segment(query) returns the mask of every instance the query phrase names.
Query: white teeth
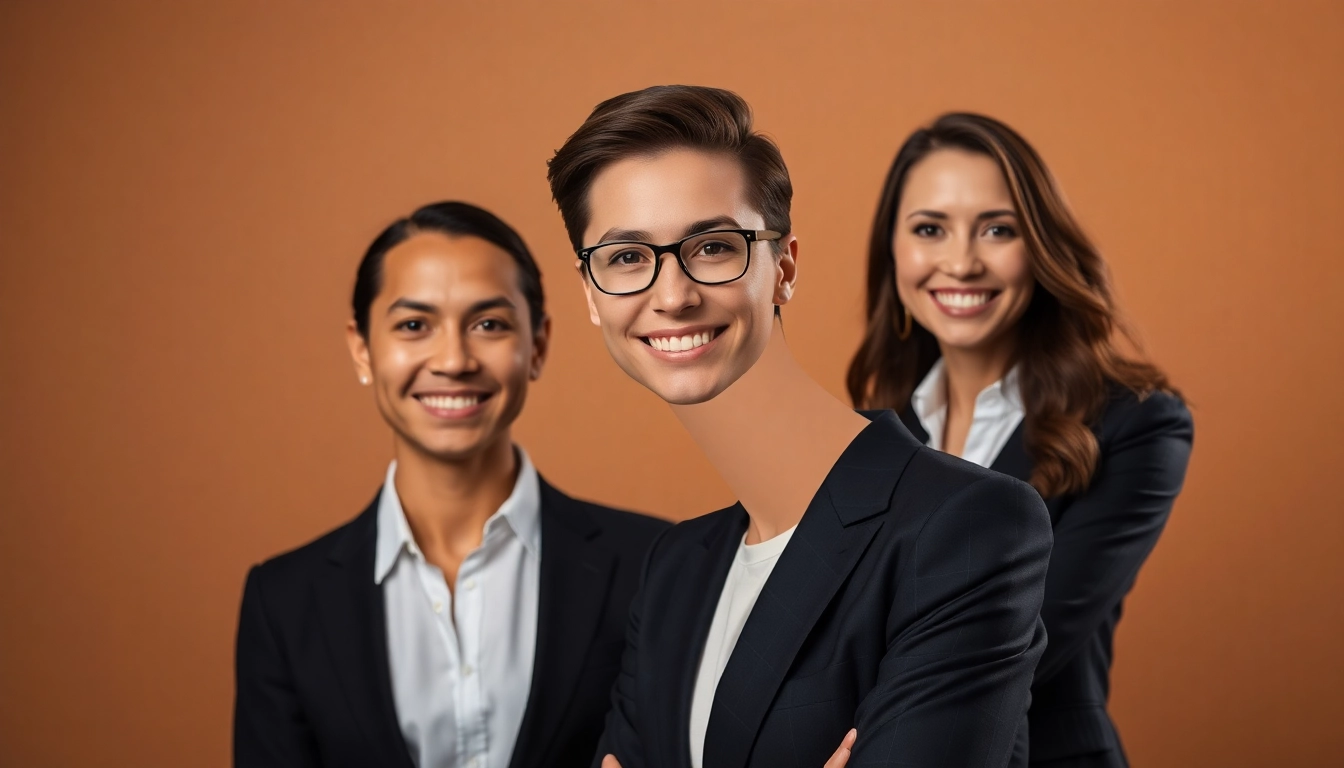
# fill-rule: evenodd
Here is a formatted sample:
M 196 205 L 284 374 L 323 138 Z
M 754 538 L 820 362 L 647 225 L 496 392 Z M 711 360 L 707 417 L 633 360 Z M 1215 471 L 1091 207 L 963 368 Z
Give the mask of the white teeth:
M 945 306 L 956 308 L 970 308 L 985 304 L 991 297 L 990 292 L 961 293 L 941 292 L 933 292 L 936 301 Z
M 670 352 L 688 351 L 706 344 L 714 338 L 714 331 L 678 337 L 647 337 L 648 344 L 661 351 Z
M 421 401 L 430 407 L 441 410 L 460 410 L 475 406 L 480 400 L 479 394 L 469 396 L 420 396 Z

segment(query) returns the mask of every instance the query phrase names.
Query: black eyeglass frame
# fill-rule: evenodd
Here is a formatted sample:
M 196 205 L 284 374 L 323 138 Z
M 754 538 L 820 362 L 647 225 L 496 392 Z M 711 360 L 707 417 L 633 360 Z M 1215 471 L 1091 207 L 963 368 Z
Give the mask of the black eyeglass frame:
M 777 240 L 783 237 L 782 233 L 772 230 L 726 229 L 716 229 L 702 232 L 697 232 L 671 244 L 659 245 L 638 241 L 620 241 L 606 242 L 576 250 L 577 257 L 582 261 L 590 279 L 600 292 L 610 295 L 622 296 L 638 294 L 649 289 L 655 284 L 663 263 L 662 254 L 672 253 L 683 272 L 693 282 L 703 285 L 722 285 L 736 281 L 746 274 L 750 267 L 752 244 Z M 716 281 L 705 281 L 694 278 L 681 255 L 681 247 L 688 241 L 714 234 L 736 234 L 743 237 L 747 243 L 747 258 L 742 272 L 737 276 L 728 280 Z M 616 245 L 637 245 L 649 248 L 654 253 L 655 267 L 649 282 L 645 287 L 634 291 L 614 292 L 602 288 L 593 273 L 590 262 L 590 257 L 596 250 Z

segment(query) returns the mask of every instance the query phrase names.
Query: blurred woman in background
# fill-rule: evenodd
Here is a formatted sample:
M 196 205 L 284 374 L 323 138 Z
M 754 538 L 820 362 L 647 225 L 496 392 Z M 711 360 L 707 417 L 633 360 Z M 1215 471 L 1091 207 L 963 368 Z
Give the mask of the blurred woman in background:
M 1033 680 L 1029 725 L 1018 734 L 1017 759 L 1028 754 L 1031 766 L 1098 768 L 1128 765 L 1107 707 L 1113 633 L 1140 567 L 1152 551 L 1183 482 L 1194 433 L 1190 414 L 1164 374 L 1140 355 L 1123 353 L 1115 343 L 1129 335 L 1118 318 L 1106 265 L 1074 219 L 1037 152 L 1011 128 L 988 117 L 954 112 L 913 133 L 899 150 L 885 181 L 869 244 L 865 336 L 848 369 L 847 386 L 857 408 L 894 408 L 911 431 L 928 445 L 1031 483 L 1047 502 L 1055 535 L 1042 612 L 1049 642 Z

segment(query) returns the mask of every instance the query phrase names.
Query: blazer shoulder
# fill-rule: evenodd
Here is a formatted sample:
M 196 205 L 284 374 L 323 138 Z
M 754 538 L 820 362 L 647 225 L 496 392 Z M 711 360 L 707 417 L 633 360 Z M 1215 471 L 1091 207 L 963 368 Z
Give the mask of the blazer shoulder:
M 1029 530 L 1048 533 L 1050 529 L 1050 516 L 1038 492 L 1026 482 L 930 448 L 921 448 L 912 461 L 907 471 L 911 488 L 905 491 L 911 503 L 907 508 L 924 509 L 924 514 L 914 516 L 913 522 L 921 533 L 932 523 L 941 519 L 946 525 L 957 519 L 973 519 L 978 521 L 962 533 L 976 537 L 994 538 L 991 528 L 1001 527 L 1008 532 Z M 904 477 L 901 486 L 907 485 Z
M 648 544 L 661 533 L 672 526 L 671 522 L 644 513 L 612 507 L 586 501 L 579 501 L 603 528 L 626 540 L 643 545 Z
M 1104 451 L 1106 445 L 1137 439 L 1141 440 L 1168 437 L 1192 442 L 1194 427 L 1192 415 L 1183 400 L 1175 394 L 1162 391 L 1154 391 L 1140 395 L 1117 385 L 1098 422 L 1098 437 Z
M 624 543 L 633 546 L 646 546 L 663 531 L 671 526 L 670 522 L 642 513 L 604 505 L 588 500 L 570 496 L 542 478 L 543 505 L 548 498 L 571 513 L 577 512 L 586 517 L 603 531 Z
M 366 510 L 360 515 L 304 544 L 271 557 L 252 567 L 249 577 L 263 584 L 269 589 L 282 589 L 286 586 L 305 582 L 315 574 L 337 546 L 348 537 L 355 534 L 369 522 L 366 518 L 370 511 Z

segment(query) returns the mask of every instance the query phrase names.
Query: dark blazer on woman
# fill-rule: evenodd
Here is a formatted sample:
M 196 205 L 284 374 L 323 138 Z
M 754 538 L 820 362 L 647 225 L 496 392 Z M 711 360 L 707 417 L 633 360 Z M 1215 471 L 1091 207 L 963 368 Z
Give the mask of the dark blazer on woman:
M 891 411 L 865 413 L 872 421 L 845 450 L 815 495 L 760 593 L 717 685 L 707 728 L 703 763 L 706 768 L 820 768 L 852 726 L 859 734 L 848 768 L 875 766 L 999 768 L 1009 759 L 1017 729 L 1023 724 L 1031 678 L 1045 643 L 1039 614 L 1051 541 L 1049 519 L 1040 497 L 1027 484 L 928 448 L 914 439 Z M 677 525 L 659 537 L 651 549 L 631 612 L 625 653 L 595 766 L 605 752 L 615 753 L 624 768 L 687 768 L 690 764 L 689 717 L 699 661 L 726 576 L 749 522 L 744 508 L 739 504 Z
M 1046 499 L 1055 535 L 1041 615 L 1048 633 L 1048 645 L 1036 670 L 1028 719 L 1030 764 L 1058 768 L 1119 768 L 1128 764 L 1119 737 L 1106 709 L 1114 632 L 1122 612 L 1123 600 L 1160 535 L 1183 482 L 1192 444 L 1193 424 L 1189 411 L 1176 396 L 1155 392 L 1141 402 L 1132 392 L 1118 388 L 1093 429 L 1100 446 L 1099 464 L 1089 487 L 1083 494 Z M 990 468 L 1026 481 L 1034 467 L 1026 453 L 1020 424 Z M 900 416 L 916 437 L 926 442 L 928 432 L 908 408 Z
M 397 720 L 391 688 L 382 587 L 373 580 L 378 502 L 376 498 L 358 518 L 311 543 L 253 568 L 246 581 L 237 641 L 234 763 L 236 767 L 414 768 Z M 619 668 L 625 624 L 644 554 L 652 540 L 668 526 L 667 522 L 570 498 L 540 479 L 541 552 L 537 636 L 531 687 L 509 768 L 545 768 L 587 765 L 595 748 L 610 701 L 610 688 Z

